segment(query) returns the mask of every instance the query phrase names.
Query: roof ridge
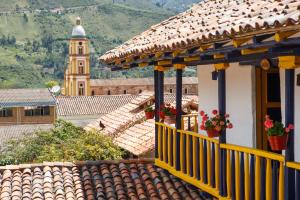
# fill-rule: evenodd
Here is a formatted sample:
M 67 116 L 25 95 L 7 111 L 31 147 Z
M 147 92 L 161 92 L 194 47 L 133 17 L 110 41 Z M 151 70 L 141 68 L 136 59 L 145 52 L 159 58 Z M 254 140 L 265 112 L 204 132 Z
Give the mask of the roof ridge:
M 29 168 L 31 169 L 33 168 L 50 166 L 48 167 L 70 167 L 87 165 L 91 165 L 110 164 L 118 164 L 122 163 L 127 164 L 133 164 L 133 163 L 137 164 L 141 164 L 154 163 L 154 159 L 150 158 L 141 158 L 139 159 L 132 159 L 108 160 L 94 160 L 96 161 L 91 160 L 83 161 L 63 162 L 49 162 L 45 161 L 42 163 L 31 163 L 27 164 L 11 165 L 0 166 L 0 171 L 11 170 L 17 170 Z

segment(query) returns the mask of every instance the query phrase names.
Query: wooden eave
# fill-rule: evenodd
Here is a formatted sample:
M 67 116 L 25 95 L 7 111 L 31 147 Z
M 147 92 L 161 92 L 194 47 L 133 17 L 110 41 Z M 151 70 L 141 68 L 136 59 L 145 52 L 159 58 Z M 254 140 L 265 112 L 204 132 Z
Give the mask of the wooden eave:
M 194 44 L 184 47 L 178 48 L 173 50 L 167 49 L 162 50 L 158 49 L 157 52 L 150 53 L 148 54 L 144 52 L 142 55 L 134 55 L 121 59 L 121 62 L 113 62 L 107 64 L 113 71 L 137 67 L 141 63 L 148 63 L 149 66 L 156 65 L 162 61 L 171 61 L 172 64 L 183 64 L 190 66 L 213 64 L 223 63 L 242 62 L 261 59 L 265 58 L 270 59 L 284 55 L 295 55 L 300 54 L 300 36 L 296 37 L 291 37 L 300 31 L 300 25 L 293 25 L 295 26 L 283 27 L 270 30 L 262 30 L 245 34 L 243 36 L 218 40 L 208 43 Z M 283 41 L 275 41 L 275 34 L 282 34 Z M 224 55 L 223 58 L 214 58 L 216 54 Z M 165 62 L 168 67 L 170 62 Z

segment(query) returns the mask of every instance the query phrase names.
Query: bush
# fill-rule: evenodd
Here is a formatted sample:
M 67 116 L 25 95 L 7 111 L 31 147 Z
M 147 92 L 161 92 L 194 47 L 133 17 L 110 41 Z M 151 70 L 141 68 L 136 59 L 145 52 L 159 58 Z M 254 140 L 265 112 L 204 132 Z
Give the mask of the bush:
M 72 123 L 61 120 L 57 120 L 57 121 L 52 129 L 48 131 L 37 131 L 33 134 L 24 136 L 22 139 L 13 140 L 9 141 L 0 153 L 0 165 L 27 163 L 39 163 L 45 161 L 65 161 L 88 160 L 94 160 L 121 159 L 127 155 L 125 151 L 114 145 L 109 137 L 100 134 L 96 132 L 85 132 L 82 128 L 74 126 Z

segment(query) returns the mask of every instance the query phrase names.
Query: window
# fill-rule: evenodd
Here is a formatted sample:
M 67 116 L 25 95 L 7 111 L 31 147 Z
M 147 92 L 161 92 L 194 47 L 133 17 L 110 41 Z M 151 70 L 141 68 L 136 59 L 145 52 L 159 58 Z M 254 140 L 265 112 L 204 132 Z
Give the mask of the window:
M 79 83 L 79 91 L 78 89 L 79 93 L 79 96 L 84 96 L 85 95 L 84 90 L 85 90 L 84 85 L 84 83 Z
M 123 94 L 127 94 L 127 91 L 125 90 L 124 89 Z
M 185 95 L 186 94 L 188 94 L 188 89 L 186 87 L 184 90 Z
M 78 64 L 78 73 L 80 74 L 84 74 L 84 62 L 83 61 L 79 61 Z
M 12 109 L 10 108 L 4 108 L 0 110 L 0 117 L 12 117 L 13 116 L 12 111 Z
M 111 95 L 111 91 L 109 89 L 107 92 L 108 95 Z
M 140 88 L 139 93 L 142 93 L 142 90 Z
M 171 89 L 169 89 L 169 92 L 172 93 L 174 91 Z
M 25 116 L 49 116 L 50 114 L 50 108 L 49 106 L 45 106 L 43 107 L 25 107 Z
M 95 94 L 95 91 L 93 89 L 92 91 L 92 96 L 96 95 Z

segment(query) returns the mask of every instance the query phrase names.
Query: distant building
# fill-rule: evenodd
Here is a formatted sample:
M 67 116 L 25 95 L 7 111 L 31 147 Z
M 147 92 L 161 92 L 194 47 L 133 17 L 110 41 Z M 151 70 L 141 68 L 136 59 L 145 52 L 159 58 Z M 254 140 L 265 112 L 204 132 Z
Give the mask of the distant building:
M 154 82 L 153 78 L 133 78 L 129 79 L 91 79 L 91 95 L 112 95 L 131 94 L 136 95 L 141 93 L 144 91 L 154 91 Z M 183 94 L 188 95 L 198 95 L 198 81 L 197 77 L 183 77 Z M 165 93 L 176 93 L 176 82 L 175 77 L 166 77 L 164 80 L 165 84 L 164 87 Z
M 52 124 L 56 119 L 56 100 L 48 89 L 5 89 L 0 91 L 0 125 L 8 125 L 31 124 Z
M 76 20 L 76 25 L 72 31 L 72 36 L 70 40 L 69 51 L 69 60 L 67 70 L 65 71 L 64 82 L 64 88 L 63 93 L 67 96 L 90 96 L 90 58 L 89 45 L 89 41 L 86 36 L 85 30 L 81 25 L 81 21 L 79 17 Z
M 136 95 L 141 93 L 144 91 L 154 91 L 154 80 L 151 78 L 141 78 L 119 79 L 94 79 L 90 80 L 90 52 L 89 41 L 86 35 L 84 28 L 82 27 L 80 18 L 78 17 L 76 21 L 76 25 L 73 29 L 69 47 L 69 61 L 67 70 L 65 71 L 63 95 L 68 96 L 83 96 L 106 95 L 116 95 L 129 94 Z M 183 94 L 190 95 L 194 95 L 198 93 L 198 82 L 197 77 L 184 77 L 183 80 Z M 165 77 L 165 93 L 175 93 L 176 89 L 176 84 L 175 77 Z

